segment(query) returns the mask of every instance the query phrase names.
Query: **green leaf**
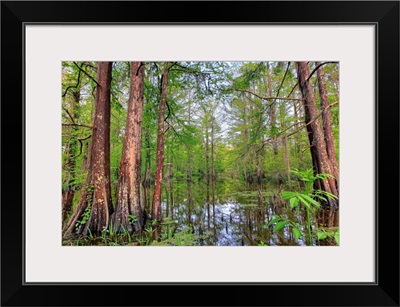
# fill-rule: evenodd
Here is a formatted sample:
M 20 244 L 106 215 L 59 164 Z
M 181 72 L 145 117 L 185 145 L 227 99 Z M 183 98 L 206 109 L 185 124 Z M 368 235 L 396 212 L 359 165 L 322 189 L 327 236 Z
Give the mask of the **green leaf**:
M 303 197 L 312 204 L 318 208 L 320 207 L 320 204 L 309 196 L 304 194 L 302 194 L 302 198 Z
M 329 198 L 334 199 L 338 199 L 338 197 L 333 194 L 330 193 L 325 191 L 321 191 L 323 192 L 323 195 L 325 195 Z
M 326 233 L 322 231 L 318 231 L 317 234 L 318 241 L 319 240 L 323 240 L 327 238 L 327 234 Z
M 334 239 L 335 239 L 337 245 L 341 245 L 339 243 L 339 231 L 336 231 L 334 235 Z
M 297 193 L 293 192 L 282 192 L 281 194 L 283 199 L 285 199 L 283 200 L 289 199 L 296 196 Z
M 280 221 L 280 223 L 279 221 L 275 227 L 275 231 L 278 231 L 284 227 L 287 223 L 287 221 Z
M 299 203 L 299 199 L 296 197 L 292 197 L 294 198 L 290 198 L 289 203 L 290 201 L 290 208 L 292 209 L 296 207 Z
M 257 245 L 260 246 L 268 246 L 266 243 L 261 240 L 259 244 Z
M 298 197 L 298 198 L 304 205 L 307 209 L 310 209 L 310 204 L 307 200 L 303 198 L 304 195 L 303 194 L 299 194 Z
M 292 231 L 295 238 L 297 241 L 301 236 L 301 231 L 297 228 L 292 228 Z
M 280 220 L 280 217 L 279 217 L 272 219 L 268 224 L 268 226 L 270 226 L 276 222 Z
M 318 179 L 334 178 L 335 177 L 329 174 L 317 174 L 315 178 Z
M 320 195 L 316 194 L 313 196 L 316 197 L 326 202 L 328 200 L 326 198 Z

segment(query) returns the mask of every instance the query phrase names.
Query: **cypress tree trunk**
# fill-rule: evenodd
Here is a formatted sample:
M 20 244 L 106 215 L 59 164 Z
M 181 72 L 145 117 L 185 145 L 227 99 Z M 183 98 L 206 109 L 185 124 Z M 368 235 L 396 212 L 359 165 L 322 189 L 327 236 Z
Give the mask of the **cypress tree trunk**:
M 168 188 L 170 192 L 169 194 L 169 198 L 171 217 L 173 218 L 173 209 L 174 204 L 173 181 L 173 165 L 174 161 L 173 158 L 173 154 L 170 158 L 170 164 L 168 170 L 168 180 L 169 178 L 168 184 Z
M 64 229 L 64 237 L 68 237 L 76 227 L 76 224 L 79 220 L 80 224 L 77 230 L 78 234 L 86 235 L 89 229 L 91 233 L 100 233 L 108 227 L 110 215 L 112 209 L 110 181 L 110 90 L 112 71 L 112 62 L 99 62 L 97 69 L 97 81 L 98 85 L 96 90 L 94 119 L 91 146 L 91 155 L 88 176 L 77 207 Z M 90 209 L 90 215 L 86 214 Z
M 312 86 L 307 80 L 309 73 L 309 69 L 306 62 L 296 62 L 296 67 L 298 76 L 299 84 L 303 99 L 303 103 L 307 128 L 311 149 L 311 153 L 313 158 L 314 170 L 318 173 L 328 174 L 334 176 L 333 166 L 328 156 L 323 131 L 318 120 L 314 120 L 318 114 Z M 321 186 L 321 189 L 338 197 L 336 178 L 327 178 L 320 182 Z M 329 200 L 329 204 L 336 207 L 337 203 L 335 201 Z
M 120 164 L 120 171 L 118 197 L 115 214 L 113 216 L 113 223 L 114 231 L 117 232 L 126 230 L 130 232 L 134 230 L 139 231 L 142 229 L 144 220 L 142 199 L 141 194 L 141 134 L 143 103 L 144 79 L 144 68 L 142 62 L 132 62 L 131 67 L 131 84 L 128 111 L 123 148 L 122 156 Z M 128 216 L 135 216 L 135 221 L 132 226 Z
M 208 127 L 206 127 L 205 138 L 205 149 L 206 169 L 206 198 L 208 223 L 208 228 L 210 228 L 210 179 L 209 160 L 209 136 Z
M 150 148 L 149 132 L 147 130 L 145 134 L 146 148 L 146 155 L 145 172 L 145 176 L 142 184 L 144 188 L 144 202 L 145 212 L 150 212 L 150 195 L 151 173 L 150 175 L 151 169 Z
M 286 165 L 287 173 L 288 186 L 290 187 L 291 185 L 290 167 L 290 150 L 288 138 L 285 135 L 282 139 L 284 150 L 284 160 Z
M 187 185 L 188 205 L 188 225 L 191 226 L 192 224 L 192 207 L 193 203 L 191 186 L 192 180 L 192 150 L 191 151 L 192 147 L 189 143 L 186 147 L 187 151 L 187 162 L 186 175 Z M 189 91 L 188 108 L 188 126 L 192 125 L 191 124 L 191 102 L 190 93 Z
M 262 192 L 261 175 L 261 171 L 262 173 L 261 166 L 261 158 L 259 153 L 257 151 L 256 154 L 256 163 L 257 167 L 256 167 L 257 185 L 257 196 L 258 206 L 260 211 L 258 212 L 261 212 L 262 204 Z
M 65 188 L 62 192 L 62 223 L 64 224 L 66 220 L 68 215 L 71 211 L 76 188 L 72 180 L 75 178 L 75 169 L 76 163 L 75 158 L 77 151 L 77 141 L 76 136 L 72 136 L 70 132 L 70 141 L 68 145 L 67 152 L 67 158 L 65 162 L 66 169 L 67 173 L 67 177 L 65 183 Z M 79 104 L 80 98 L 80 91 L 78 90 L 73 93 L 74 98 L 71 107 L 70 113 L 74 121 L 76 118 L 76 110 Z M 76 127 L 72 126 L 70 131 L 76 131 Z
M 276 101 L 274 100 L 271 104 L 269 108 L 270 125 L 270 129 L 271 129 L 274 135 L 275 135 L 277 131 L 276 126 Z M 271 73 L 270 70 L 269 66 L 269 62 L 266 62 L 266 66 L 268 85 L 268 96 L 271 97 L 273 96 L 272 81 Z M 276 156 L 278 153 L 278 144 L 276 139 L 274 138 L 272 141 L 273 151 Z
M 317 71 L 317 78 L 320 98 L 320 102 L 322 113 L 322 117 L 324 136 L 325 141 L 327 149 L 328 156 L 332 163 L 333 168 L 333 172 L 336 179 L 339 180 L 339 169 L 337 161 L 336 156 L 332 127 L 331 112 L 329 108 L 328 109 L 329 103 L 327 92 L 324 71 L 322 66 Z M 315 65 L 318 66 L 321 62 L 316 62 Z
M 211 182 L 212 200 L 212 204 L 215 212 L 215 193 L 216 181 L 215 162 L 215 147 L 214 128 L 214 119 L 215 121 L 214 117 L 212 120 L 211 127 Z
M 167 98 L 168 86 L 168 76 L 169 74 L 168 63 L 164 63 L 164 70 L 162 78 L 161 93 L 161 97 L 159 105 L 158 124 L 157 146 L 156 161 L 156 169 L 154 189 L 154 194 L 152 206 L 152 218 L 158 222 L 160 222 L 162 218 L 161 205 L 162 181 L 163 174 L 164 160 L 164 118 L 166 102 Z

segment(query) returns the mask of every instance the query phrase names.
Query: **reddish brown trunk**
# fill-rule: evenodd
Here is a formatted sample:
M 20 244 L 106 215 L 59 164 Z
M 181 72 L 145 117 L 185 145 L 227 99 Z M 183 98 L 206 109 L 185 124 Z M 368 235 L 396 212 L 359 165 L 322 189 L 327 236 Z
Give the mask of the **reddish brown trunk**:
M 162 218 L 161 205 L 162 181 L 163 174 L 164 160 L 164 119 L 165 107 L 167 98 L 169 69 L 167 67 L 168 63 L 165 63 L 164 68 L 162 79 L 161 93 L 161 97 L 159 105 L 158 124 L 157 146 L 156 161 L 156 169 L 154 189 L 154 193 L 152 207 L 152 219 L 154 219 L 158 222 L 160 222 Z
M 82 222 L 76 233 L 86 235 L 89 229 L 91 233 L 99 233 L 106 229 L 109 223 L 110 209 L 112 209 L 110 183 L 110 163 L 109 159 L 110 155 L 110 90 L 112 66 L 112 62 L 99 62 L 97 69 L 97 79 L 98 85 L 96 91 L 94 121 L 92 135 L 90 164 L 89 171 L 84 190 L 81 194 L 81 198 L 75 211 L 64 229 L 64 237 L 69 236 L 76 227 L 75 225 L 78 221 Z M 90 214 L 87 221 L 84 220 L 84 212 L 89 205 L 91 207 Z
M 64 183 L 65 187 L 62 192 L 62 223 L 64 224 L 72 208 L 73 200 L 75 192 L 74 187 L 70 184 L 72 183 L 70 179 L 71 177 L 72 179 L 74 175 L 75 161 L 73 156 L 74 154 L 73 146 L 73 142 L 71 139 L 71 143 L 68 146 L 67 150 L 67 154 L 68 156 L 65 162 L 65 166 L 67 169 L 67 177 Z
M 63 225 L 67 218 L 69 213 L 70 213 L 72 208 L 73 200 L 75 193 L 75 191 L 69 188 L 66 189 L 68 190 L 63 191 L 62 194 L 62 200 L 63 204 L 62 211 L 62 224 L 63 222 Z
M 318 174 L 323 173 L 322 172 L 318 158 L 317 148 L 313 145 L 314 136 L 314 132 L 311 126 L 312 125 L 307 125 L 306 129 L 307 131 L 307 135 L 309 140 L 311 157 L 312 159 L 313 169 L 315 174 Z M 305 112 L 304 115 L 305 119 L 305 123 L 309 123 L 312 119 L 310 113 L 306 111 L 306 107 L 303 103 Z M 315 183 L 315 188 L 319 189 L 323 189 L 323 188 L 320 181 L 318 179 Z
M 312 156 L 313 156 L 313 163 L 316 163 L 316 171 L 319 173 L 334 175 L 332 165 L 327 154 L 323 131 L 318 120 L 314 120 L 311 124 L 307 125 L 308 130 Z M 296 65 L 300 88 L 302 93 L 306 123 L 308 123 L 318 116 L 313 90 L 311 85 L 307 80 L 309 73 L 309 69 L 306 62 L 296 62 Z M 327 178 L 321 182 L 322 188 L 325 191 L 338 196 L 336 181 L 334 178 Z M 330 205 L 335 205 L 334 201 L 329 201 Z
M 133 208 L 133 212 L 141 215 L 140 221 L 143 227 L 143 215 L 145 212 L 145 208 L 143 198 L 143 192 L 141 187 L 142 155 L 141 157 L 142 145 L 142 121 L 143 107 L 144 85 L 144 62 L 132 62 L 132 74 L 135 73 L 135 76 L 131 76 L 135 78 L 135 93 L 139 95 L 134 99 L 135 105 L 134 126 L 136 151 L 135 158 L 135 164 L 134 183 L 135 191 L 137 195 L 138 199 L 138 203 Z
M 146 154 L 146 162 L 145 177 L 143 181 L 144 193 L 144 202 L 145 212 L 151 211 L 150 210 L 150 172 L 151 168 L 150 161 L 150 153 L 149 149 L 147 149 Z
M 141 197 L 141 132 L 143 105 L 144 77 L 144 68 L 141 62 L 132 62 L 131 67 L 131 84 L 128 111 L 123 148 L 122 156 L 120 164 L 120 171 L 118 197 L 115 213 L 113 217 L 114 231 L 119 232 L 126 230 L 130 232 L 134 230 L 138 231 L 142 229 L 144 220 L 143 211 L 143 207 Z M 135 222 L 128 217 L 135 216 Z
M 317 77 L 319 90 L 321 110 L 324 110 L 322 114 L 322 118 L 324 134 L 325 144 L 326 142 L 327 152 L 328 156 L 331 161 L 333 168 L 334 175 L 337 180 L 339 180 L 339 169 L 337 161 L 336 156 L 332 127 L 331 112 L 329 108 L 328 109 L 329 103 L 328 96 L 326 87 L 325 76 L 324 71 L 322 66 L 317 71 Z M 316 62 L 315 65 L 318 66 L 321 62 Z

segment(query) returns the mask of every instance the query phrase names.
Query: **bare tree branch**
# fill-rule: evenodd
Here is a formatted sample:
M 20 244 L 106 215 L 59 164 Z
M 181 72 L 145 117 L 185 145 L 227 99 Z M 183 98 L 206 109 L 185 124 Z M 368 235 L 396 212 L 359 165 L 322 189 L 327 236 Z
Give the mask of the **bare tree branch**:
M 67 113 L 73 124 L 75 124 L 74 118 L 72 116 L 68 110 L 68 109 L 63 106 L 62 105 L 63 110 Z
M 307 82 L 317 70 L 318 69 L 322 66 L 328 64 L 337 63 L 339 62 L 324 62 L 322 63 L 315 68 L 311 73 L 307 79 Z M 287 97 L 289 97 L 293 92 L 298 85 L 298 81 L 293 87 L 291 91 L 289 93 Z
M 84 124 L 70 123 L 62 123 L 63 126 L 72 126 L 83 127 L 92 129 L 94 127 L 89 125 Z
M 316 117 L 306 124 L 292 132 L 287 135 L 284 136 L 287 137 L 288 137 L 294 134 L 303 129 L 317 120 L 327 109 L 336 105 L 340 102 L 337 101 L 329 105 L 320 112 Z
M 292 125 L 280 132 L 276 135 L 271 138 L 267 139 L 262 142 L 262 144 L 261 148 L 257 150 L 257 152 L 261 151 L 265 145 L 266 143 L 270 142 L 279 138 L 287 137 L 291 136 L 296 133 L 300 131 L 317 120 L 327 109 L 332 107 L 338 104 L 340 102 L 336 101 L 329 105 L 325 108 L 313 119 L 311 121 L 300 127 L 294 131 L 286 135 L 281 136 L 281 134 L 285 132 L 294 126 L 298 124 L 299 123 L 296 123 Z
M 84 70 L 75 62 L 73 62 L 78 68 L 80 71 L 81 71 L 92 80 L 98 85 L 96 86 L 100 86 L 100 84 L 96 81 L 94 77 L 91 76 Z
M 288 100 L 303 101 L 303 99 L 301 98 L 297 98 L 279 97 L 267 97 L 261 96 L 249 90 L 245 90 L 235 89 L 235 91 L 244 92 L 249 93 L 261 99 L 266 100 Z M 273 105 L 274 102 L 270 104 L 271 105 Z
M 78 88 L 79 85 L 81 80 L 81 70 L 79 70 L 77 80 L 77 84 L 75 86 L 71 85 L 73 86 L 68 86 L 65 90 L 62 96 L 63 97 L 65 97 L 69 89 L 74 88 Z
M 324 63 L 320 63 L 318 66 L 317 65 L 314 69 L 310 74 L 307 79 L 308 82 L 309 80 L 316 71 L 322 66 L 328 64 L 336 64 L 339 62 L 322 62 Z
M 75 158 L 79 157 L 82 153 L 83 143 L 81 142 L 88 139 L 93 135 L 91 134 L 86 137 L 82 138 L 77 138 L 78 142 L 79 140 L 80 146 L 80 152 L 79 154 L 75 156 Z
M 290 65 L 291 62 L 288 62 L 286 70 L 283 78 L 277 91 L 277 92 L 276 96 L 279 97 L 279 93 L 282 87 L 287 75 Z M 273 105 L 276 101 L 276 98 L 273 102 Z

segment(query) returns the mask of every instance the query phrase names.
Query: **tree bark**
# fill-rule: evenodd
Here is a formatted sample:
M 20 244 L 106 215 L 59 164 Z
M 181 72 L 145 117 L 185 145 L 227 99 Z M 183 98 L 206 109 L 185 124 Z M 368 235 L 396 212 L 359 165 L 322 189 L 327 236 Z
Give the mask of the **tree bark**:
M 144 218 L 143 211 L 144 213 L 143 203 L 141 195 L 141 135 L 143 104 L 144 82 L 144 67 L 142 62 L 131 62 L 131 81 L 130 94 L 124 141 L 122 156 L 120 164 L 119 186 L 117 203 L 115 213 L 113 216 L 113 226 L 115 232 L 122 232 L 126 230 L 130 232 L 134 231 L 140 231 L 143 226 Z M 129 221 L 129 216 L 135 216 L 135 222 Z
M 329 107 L 329 103 L 327 91 L 326 87 L 325 76 L 323 67 L 320 67 L 317 71 L 317 76 L 318 84 L 320 99 L 321 110 L 326 110 L 322 112 L 322 117 L 324 136 L 325 141 L 327 149 L 328 156 L 332 163 L 334 175 L 337 180 L 339 180 L 339 169 L 336 156 L 333 133 L 332 128 L 331 111 Z M 315 65 L 318 66 L 321 62 L 316 62 Z
M 262 171 L 261 166 L 262 168 L 261 162 L 261 158 L 259 153 L 257 152 L 255 153 L 256 157 L 256 161 L 257 169 L 256 167 L 257 183 L 257 196 L 258 206 L 260 211 L 258 212 L 261 212 L 262 204 L 262 190 L 261 173 Z
M 206 198 L 207 210 L 208 224 L 208 228 L 210 228 L 210 179 L 209 160 L 209 135 L 208 126 L 206 127 L 205 138 L 205 150 L 206 170 Z
M 81 221 L 77 231 L 78 234 L 86 235 L 89 229 L 91 233 L 100 233 L 108 227 L 110 215 L 112 208 L 110 182 L 110 90 L 112 72 L 112 62 L 99 62 L 97 69 L 97 79 L 98 85 L 96 91 L 94 121 L 92 135 L 90 165 L 84 191 L 82 191 L 80 200 L 75 211 L 64 229 L 64 237 L 68 237 L 76 227 L 77 220 Z M 85 212 L 89 206 L 90 214 L 88 218 Z
M 151 169 L 150 146 L 150 140 L 149 131 L 146 130 L 145 136 L 146 148 L 145 176 L 142 185 L 143 183 L 144 191 L 144 202 L 145 212 L 150 212 L 150 199 Z
M 290 150 L 288 138 L 285 136 L 282 138 L 284 150 L 284 161 L 286 165 L 287 173 L 288 186 L 290 187 L 291 185 L 290 165 Z
M 270 127 L 271 131 L 272 129 L 272 134 L 275 135 L 277 133 L 276 124 L 276 100 L 273 100 L 273 101 L 269 107 Z M 271 97 L 273 96 L 272 81 L 272 79 L 270 70 L 269 66 L 269 62 L 266 62 L 266 66 L 268 85 L 268 96 Z M 274 137 L 272 141 L 273 151 L 276 156 L 278 153 L 278 145 L 277 141 Z
M 169 178 L 169 184 L 170 196 L 169 194 L 170 204 L 171 218 L 173 218 L 174 214 L 174 198 L 173 181 L 173 162 L 174 164 L 173 154 L 170 159 Z
M 169 74 L 168 63 L 164 63 L 164 71 L 162 76 L 161 93 L 161 97 L 159 105 L 158 124 L 157 146 L 156 161 L 156 169 L 154 189 L 154 193 L 152 207 L 152 219 L 157 221 L 159 223 L 162 219 L 161 201 L 162 187 L 162 182 L 164 162 L 164 116 L 167 97 L 168 87 L 168 78 Z
M 75 177 L 75 169 L 76 163 L 75 158 L 77 150 L 77 143 L 76 136 L 70 135 L 70 139 L 67 150 L 67 158 L 65 162 L 67 177 L 65 183 L 65 190 L 62 191 L 62 223 L 64 224 L 68 216 L 71 211 L 76 188 L 72 181 Z M 77 113 L 76 110 L 79 104 L 80 98 L 80 91 L 78 90 L 73 93 L 73 99 L 70 112 L 73 121 L 75 121 Z M 77 131 L 75 126 L 70 127 L 70 131 Z
M 192 226 L 192 205 L 193 205 L 191 185 L 192 181 L 192 161 L 191 157 L 193 153 L 192 152 L 192 148 L 190 144 L 187 144 L 186 148 L 187 152 L 187 165 L 186 172 L 187 186 L 188 206 L 188 223 L 189 227 Z M 192 125 L 191 124 L 191 100 L 190 93 L 189 91 L 188 104 L 188 126 Z
M 303 103 L 305 114 L 305 118 L 306 124 L 312 122 L 307 128 L 315 170 L 318 173 L 328 174 L 334 176 L 333 167 L 326 150 L 326 145 L 322 129 L 318 120 L 313 121 L 313 119 L 317 117 L 318 114 L 313 91 L 311 84 L 307 81 L 309 74 L 309 69 L 306 62 L 296 62 L 296 67 L 298 76 L 299 84 L 303 99 Z M 321 180 L 321 189 L 338 197 L 337 185 L 335 178 L 326 178 L 325 180 Z M 336 206 L 337 202 L 331 200 L 327 200 L 331 206 Z
M 294 138 L 294 145 L 295 151 L 297 155 L 300 154 L 301 149 L 300 146 L 297 133 L 296 135 L 295 133 Z M 297 101 L 293 101 L 293 111 L 294 123 L 297 124 L 298 122 L 298 118 L 299 118 L 298 114 L 297 105 Z
M 215 162 L 215 149 L 214 126 L 214 117 L 213 117 L 211 125 L 211 179 L 212 199 L 212 204 L 215 211 L 215 191 L 216 181 Z

